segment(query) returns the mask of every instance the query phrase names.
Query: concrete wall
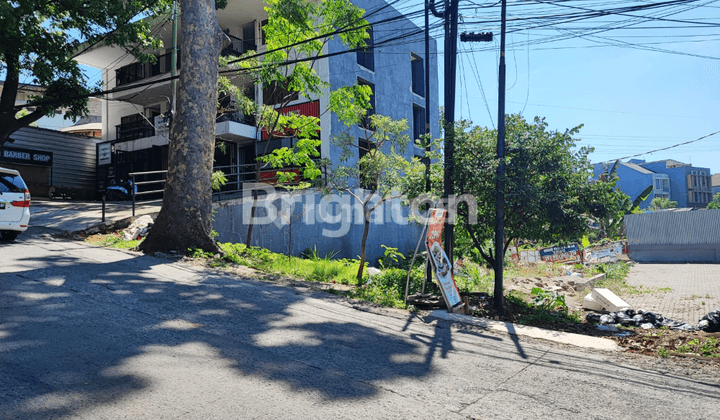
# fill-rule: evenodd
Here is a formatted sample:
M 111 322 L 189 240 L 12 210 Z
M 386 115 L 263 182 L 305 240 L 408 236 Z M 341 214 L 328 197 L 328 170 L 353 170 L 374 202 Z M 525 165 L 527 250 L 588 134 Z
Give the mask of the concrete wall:
M 699 210 L 678 212 L 669 211 L 629 215 L 625 216 L 625 223 L 629 255 L 631 259 L 641 262 L 720 262 L 720 210 Z
M 253 228 L 252 245 L 270 249 L 271 251 L 299 256 L 306 249 L 317 248 L 319 255 L 323 256 L 331 252 L 336 253 L 338 258 L 355 258 L 360 255 L 360 247 L 363 231 L 362 211 L 358 202 L 347 193 L 324 197 L 314 189 L 298 193 L 283 193 L 261 200 L 256 215 L 260 220 Z M 406 255 L 413 253 L 421 234 L 422 225 L 407 220 L 409 209 L 396 201 L 379 207 L 372 215 L 367 245 L 367 260 L 374 266 L 385 251 L 380 245 L 397 248 Z M 219 233 L 218 242 L 245 243 L 250 219 L 250 192 L 243 198 L 214 203 L 214 229 Z M 292 244 L 290 244 L 290 222 L 292 217 Z

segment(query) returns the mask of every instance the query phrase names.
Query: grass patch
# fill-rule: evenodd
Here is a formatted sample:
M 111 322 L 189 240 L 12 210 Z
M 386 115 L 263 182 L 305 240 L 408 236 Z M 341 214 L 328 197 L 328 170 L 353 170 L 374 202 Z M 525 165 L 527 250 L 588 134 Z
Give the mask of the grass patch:
M 591 274 L 596 274 L 605 273 L 605 278 L 596 282 L 595 287 L 602 288 L 607 288 L 617 295 L 632 295 L 661 292 L 670 292 L 672 288 L 652 288 L 641 286 L 633 286 L 627 283 L 626 279 L 629 272 L 629 265 L 623 261 L 612 263 L 597 264 L 591 270 Z
M 490 294 L 494 288 L 494 275 L 492 271 L 487 271 L 481 268 L 478 264 L 468 261 L 463 263 L 461 270 L 456 274 L 455 279 L 457 285 L 460 293 L 484 292 Z
M 85 242 L 98 246 L 119 249 L 134 249 L 145 239 L 137 240 L 130 240 L 128 241 L 123 239 L 123 234 L 119 232 L 105 234 L 93 235 L 85 239 Z
M 279 274 L 311 281 L 326 282 L 345 284 L 357 284 L 356 276 L 360 264 L 357 260 L 339 259 L 332 259 L 332 254 L 321 257 L 316 254 L 307 255 L 310 258 L 301 258 L 275 253 L 263 248 L 253 247 L 248 247 L 243 244 L 221 243 L 220 248 L 227 254 L 222 258 L 228 262 L 248 266 L 267 273 Z
M 548 295 L 546 291 L 538 292 L 533 296 L 514 290 L 505 295 L 505 299 L 514 312 L 518 313 L 518 320 L 519 324 L 543 327 L 550 325 L 564 324 L 566 325 L 582 323 L 582 317 L 580 313 L 568 313 L 568 309 L 564 302 Z
M 720 357 L 720 341 L 714 337 L 707 337 L 700 339 L 693 339 L 684 344 L 677 347 L 674 353 L 683 354 L 694 354 L 706 357 Z

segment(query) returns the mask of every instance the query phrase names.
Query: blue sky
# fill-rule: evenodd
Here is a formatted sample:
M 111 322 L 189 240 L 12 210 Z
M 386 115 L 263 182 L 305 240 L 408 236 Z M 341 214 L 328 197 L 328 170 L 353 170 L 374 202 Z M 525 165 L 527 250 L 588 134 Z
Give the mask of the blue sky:
M 652 22 L 644 26 L 667 26 L 663 29 L 631 29 L 602 32 L 602 36 L 621 42 L 650 43 L 647 47 L 676 51 L 680 54 L 614 46 L 598 46 L 597 39 L 576 39 L 532 45 L 528 52 L 527 41 L 549 36 L 561 36 L 563 32 L 553 29 L 518 31 L 508 36 L 506 52 L 507 72 L 506 113 L 523 113 L 528 119 L 538 116 L 545 117 L 551 129 L 562 130 L 583 124 L 578 145 L 595 147 L 595 152 L 589 156 L 594 163 L 640 154 L 637 158 L 647 160 L 674 159 L 720 172 L 720 133 L 695 143 L 650 154 L 646 152 L 699 138 L 720 130 L 720 2 L 699 2 L 708 6 L 667 17 L 669 19 L 702 22 L 716 27 L 702 28 L 678 22 Z M 459 43 L 456 116 L 470 119 L 477 125 L 493 127 L 497 120 L 499 28 L 489 28 L 497 35 L 493 45 Z M 596 27 L 606 24 L 611 18 L 588 20 L 577 26 Z M 481 25 L 469 23 L 461 26 L 460 31 L 488 31 Z M 481 10 L 483 15 L 499 14 L 499 6 Z M 486 108 L 480 88 L 481 82 L 490 112 Z M 717 59 L 695 57 L 687 54 L 711 56 Z M 467 10 L 460 14 L 472 15 L 477 11 Z M 570 3 L 588 6 L 589 1 Z M 524 16 L 516 12 L 511 18 Z M 642 16 L 648 12 L 640 12 L 633 15 Z M 682 25 L 689 28 L 670 28 Z

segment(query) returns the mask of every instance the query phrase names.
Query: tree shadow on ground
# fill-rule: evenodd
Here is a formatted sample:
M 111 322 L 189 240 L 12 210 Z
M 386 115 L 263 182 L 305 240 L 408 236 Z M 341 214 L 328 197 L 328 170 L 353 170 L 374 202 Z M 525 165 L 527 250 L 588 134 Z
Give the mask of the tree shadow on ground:
M 348 313 L 313 307 L 314 302 L 327 307 L 327 294 L 301 293 L 291 288 L 211 273 L 148 256 L 121 254 L 122 258 L 110 263 L 90 262 L 96 258 L 80 249 L 48 257 L 34 257 L 31 252 L 14 267 L 6 268 L 0 286 L 0 390 L 11 402 L 0 403 L 0 418 L 32 416 L 52 417 L 70 415 L 132 396 L 150 388 L 161 371 L 140 374 L 141 359 L 148 355 L 183 353 L 184 346 L 202 344 L 205 353 L 214 353 L 240 373 L 283 383 L 294 389 L 317 393 L 324 400 L 364 399 L 377 394 L 380 388 L 373 383 L 430 376 L 435 348 L 442 348 L 445 355 L 451 347 L 450 329 L 439 329 L 440 335 L 416 341 L 355 322 Z M 91 252 L 114 252 L 94 248 Z
M 387 383 L 426 387 L 444 392 L 447 385 L 434 381 L 439 362 L 454 353 L 472 356 L 485 387 L 494 384 L 504 387 L 517 375 L 529 375 L 532 366 L 557 372 L 539 376 L 552 383 L 554 376 L 577 375 L 609 383 L 631 381 L 639 386 L 714 399 L 719 397 L 690 379 L 678 379 L 680 386 L 666 384 L 661 375 L 602 363 L 596 358 L 573 355 L 572 363 L 560 355 L 548 361 L 548 350 L 521 346 L 522 339 L 514 335 L 513 341 L 474 331 L 455 334 L 449 323 L 437 322 L 433 328 L 413 324 L 423 319 L 409 314 L 405 323 L 389 323 L 380 316 L 371 324 L 330 295 L 229 276 L 147 256 L 79 246 L 48 254 L 35 250 L 33 241 L 18 244 L 26 257 L 0 269 L 0 418 L 43 418 L 79 415 L 115 416 L 113 406 L 144 399 L 161 388 L 178 399 L 166 402 L 169 411 L 209 388 L 214 392 L 229 392 L 233 398 L 224 398 L 222 404 L 237 404 L 234 400 L 272 399 L 278 386 L 325 403 L 366 401 L 387 391 Z M 452 404 L 470 406 L 478 396 L 465 396 L 452 392 Z M 469 368 L 443 362 L 440 371 L 450 366 L 461 371 Z M 494 391 L 474 388 L 473 394 L 488 395 Z M 139 418 L 153 412 L 140 407 L 136 413 Z M 436 393 L 425 390 L 423 399 Z

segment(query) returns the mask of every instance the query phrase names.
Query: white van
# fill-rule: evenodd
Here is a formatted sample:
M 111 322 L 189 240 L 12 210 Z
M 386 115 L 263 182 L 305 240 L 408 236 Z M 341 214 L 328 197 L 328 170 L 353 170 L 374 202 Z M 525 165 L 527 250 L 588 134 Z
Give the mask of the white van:
M 22 232 L 27 230 L 30 217 L 29 207 L 31 198 L 30 193 L 26 185 L 19 172 L 15 170 L 0 167 L 0 235 L 2 239 L 12 241 Z

